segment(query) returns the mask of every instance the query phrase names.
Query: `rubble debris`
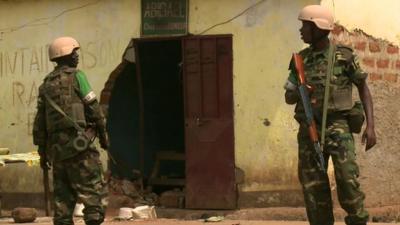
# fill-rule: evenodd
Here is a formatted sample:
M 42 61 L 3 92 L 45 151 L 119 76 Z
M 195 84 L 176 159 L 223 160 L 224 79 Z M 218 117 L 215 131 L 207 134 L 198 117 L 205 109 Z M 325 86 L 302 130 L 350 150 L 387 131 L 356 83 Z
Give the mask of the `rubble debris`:
M 141 206 L 133 208 L 124 207 L 119 209 L 119 213 L 117 219 L 120 220 L 126 220 L 145 219 L 156 219 L 157 217 L 156 211 L 154 206 L 150 206 L 146 205 L 145 206 Z
M 26 223 L 35 221 L 36 217 L 37 217 L 37 213 L 36 209 L 32 208 L 27 208 L 19 207 L 17 208 L 16 208 L 12 211 L 11 215 L 15 223 Z
M 119 209 L 118 218 L 120 220 L 129 220 L 133 218 L 133 212 L 132 214 L 133 208 L 123 207 Z
M 185 196 L 184 192 L 179 189 L 173 189 L 175 190 L 171 190 L 163 192 L 160 196 L 159 200 L 160 206 L 168 208 L 184 208 L 184 202 Z
M 224 220 L 224 217 L 222 216 L 214 216 L 210 217 L 204 220 L 204 222 L 220 222 Z
M 150 206 L 146 205 L 145 206 L 141 206 L 137 207 L 136 208 L 132 210 L 133 218 L 138 219 L 156 219 L 157 217 L 156 211 L 154 206 Z
M 142 190 L 141 182 L 140 179 L 135 179 L 131 180 L 125 179 L 119 179 L 115 177 L 111 176 L 108 179 L 108 184 L 109 188 L 110 196 L 114 196 L 109 198 L 109 207 L 111 208 L 130 207 L 134 208 L 139 206 L 148 205 L 158 205 L 158 195 L 154 193 L 149 190 Z

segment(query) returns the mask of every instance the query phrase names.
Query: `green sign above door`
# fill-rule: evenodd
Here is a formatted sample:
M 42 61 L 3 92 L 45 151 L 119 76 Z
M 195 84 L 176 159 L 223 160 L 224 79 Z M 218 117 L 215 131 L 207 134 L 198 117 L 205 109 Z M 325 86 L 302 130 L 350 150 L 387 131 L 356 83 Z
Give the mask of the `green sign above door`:
M 141 34 L 144 36 L 175 35 L 183 35 L 187 34 L 188 14 L 188 0 L 141 0 L 142 15 Z

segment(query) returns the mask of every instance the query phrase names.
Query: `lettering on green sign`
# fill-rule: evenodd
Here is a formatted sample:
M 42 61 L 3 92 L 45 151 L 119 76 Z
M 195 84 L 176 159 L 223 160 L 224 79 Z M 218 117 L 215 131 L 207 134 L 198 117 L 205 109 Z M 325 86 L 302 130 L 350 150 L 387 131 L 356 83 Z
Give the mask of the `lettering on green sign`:
M 185 10 L 183 10 L 183 5 L 179 2 L 150 2 L 152 3 L 147 3 L 145 7 L 144 16 L 146 18 L 157 18 L 170 17 L 181 18 L 185 18 Z
M 181 34 L 186 34 L 187 30 L 187 0 L 142 0 L 142 35 L 158 35 Z

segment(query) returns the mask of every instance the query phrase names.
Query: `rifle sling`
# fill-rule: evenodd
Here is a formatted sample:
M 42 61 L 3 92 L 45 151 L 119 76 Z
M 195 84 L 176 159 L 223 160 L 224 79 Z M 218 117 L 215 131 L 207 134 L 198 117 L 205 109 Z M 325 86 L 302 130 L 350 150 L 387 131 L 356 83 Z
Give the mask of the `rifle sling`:
M 47 93 L 44 93 L 44 95 L 46 99 L 52 107 L 62 115 L 68 120 L 69 120 L 76 130 L 79 131 L 84 132 L 84 129 L 81 127 L 70 117 L 53 101 Z
M 333 72 L 333 68 L 335 57 L 336 47 L 331 41 L 329 45 L 327 72 L 326 76 L 324 96 L 323 109 L 322 123 L 321 132 L 321 145 L 323 150 L 323 148 L 325 144 L 325 141 L 326 125 L 328 106 L 329 102 L 330 90 L 330 80 Z

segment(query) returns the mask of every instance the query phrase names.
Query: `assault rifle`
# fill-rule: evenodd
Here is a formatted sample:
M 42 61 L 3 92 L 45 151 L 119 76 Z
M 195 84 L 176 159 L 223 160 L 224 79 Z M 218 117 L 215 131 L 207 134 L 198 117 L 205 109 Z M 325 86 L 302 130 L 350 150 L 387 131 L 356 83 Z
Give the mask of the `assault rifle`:
M 50 186 L 49 181 L 48 168 L 42 168 L 43 172 L 43 178 L 44 192 L 45 210 L 45 214 L 46 216 L 50 216 L 51 205 L 50 200 Z
M 321 171 L 325 172 L 325 162 L 322 151 L 321 144 L 320 145 L 318 134 L 310 101 L 308 88 L 306 82 L 304 71 L 304 66 L 302 57 L 298 54 L 293 54 L 293 59 L 294 65 L 296 69 L 299 83 L 298 88 L 306 116 L 306 121 L 311 142 L 313 143 L 314 148 L 317 158 L 315 158 L 317 162 L 318 166 Z

